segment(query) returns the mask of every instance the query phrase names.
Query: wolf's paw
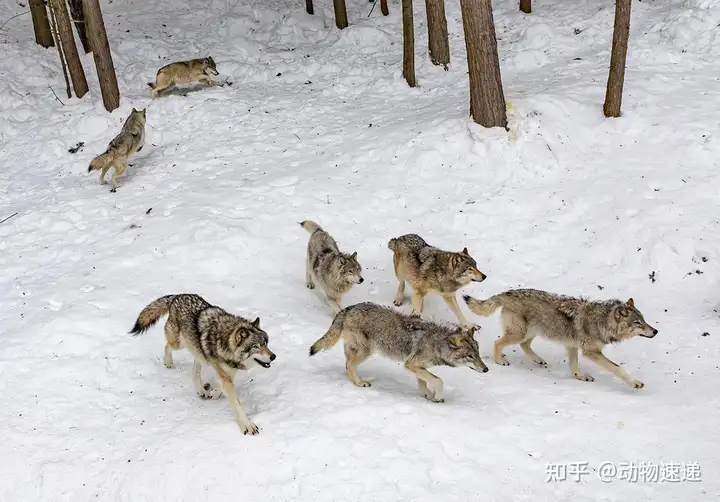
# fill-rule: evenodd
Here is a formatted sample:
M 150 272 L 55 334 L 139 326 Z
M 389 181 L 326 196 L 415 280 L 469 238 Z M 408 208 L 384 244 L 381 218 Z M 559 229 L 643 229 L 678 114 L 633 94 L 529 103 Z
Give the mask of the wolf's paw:
M 638 380 L 635 380 L 631 382 L 631 386 L 635 389 L 639 389 L 643 388 L 645 384 L 642 382 Z
M 260 428 L 259 430 L 258 426 L 251 422 L 249 422 L 245 424 L 240 424 L 242 430 L 244 435 L 250 434 L 251 435 L 255 435 L 259 434 Z
M 110 191 L 110 193 L 116 193 L 117 189 L 116 188 L 112 188 Z
M 222 396 L 222 391 L 218 389 L 213 388 L 209 383 L 206 383 L 203 388 L 203 392 L 198 392 L 198 395 L 203 399 L 217 399 Z
M 315 287 L 314 283 L 310 282 L 309 282 L 305 284 L 308 289 L 314 289 Z
M 174 367 L 173 361 L 171 360 L 164 360 L 164 364 L 166 368 L 171 369 Z
M 543 359 L 539 357 L 535 358 L 533 358 L 533 361 L 537 364 L 543 367 L 547 367 L 547 362 Z
M 495 358 L 494 359 L 495 363 L 502 366 L 509 366 L 509 363 L 506 358 L 505 355 L 501 355 L 499 359 Z
M 578 379 L 578 380 L 588 382 L 594 382 L 594 377 L 588 374 L 579 373 L 574 376 Z
M 434 394 L 433 393 L 428 391 L 429 392 L 423 393 L 423 397 L 428 400 L 432 402 L 439 403 L 444 403 L 444 399 L 443 397 L 439 397 Z
M 357 381 L 359 382 L 353 382 L 356 386 L 365 388 L 366 387 L 371 387 L 371 383 L 367 381 L 361 380 Z
M 404 302 L 404 296 L 396 296 L 393 302 L 394 305 L 398 307 L 402 306 Z

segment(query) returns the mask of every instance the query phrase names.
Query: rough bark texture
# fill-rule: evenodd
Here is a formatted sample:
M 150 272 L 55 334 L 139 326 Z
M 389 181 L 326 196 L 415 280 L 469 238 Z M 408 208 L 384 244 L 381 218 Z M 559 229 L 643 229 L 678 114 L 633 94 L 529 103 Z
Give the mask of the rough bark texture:
M 119 107 L 120 98 L 117 80 L 103 19 L 99 4 L 99 0 L 82 0 L 83 10 L 85 14 L 86 26 L 90 44 L 93 49 L 93 55 L 98 75 L 104 105 L 107 111 L 112 111 Z
M 347 27 L 348 23 L 346 7 L 345 0 L 333 0 L 334 9 L 336 25 L 339 29 L 343 29 Z
M 384 16 L 388 16 L 389 14 L 389 12 L 387 0 L 380 0 L 381 10 L 381 11 Z
M 68 75 L 66 61 L 62 50 L 62 46 L 57 29 L 57 24 L 55 18 L 54 12 L 51 7 L 49 10 L 49 18 L 51 29 L 52 35 L 56 41 L 54 44 L 56 46 L 61 64 L 61 65 L 66 86 L 66 93 L 68 98 L 72 97 L 71 87 Z
M 87 36 L 83 9 L 82 8 L 82 0 L 68 0 L 68 5 L 69 3 L 71 17 L 80 41 L 86 54 L 92 51 Z
M 306 0 L 306 12 L 311 15 L 315 14 L 314 13 L 314 11 L 313 0 Z
M 447 22 L 446 18 L 444 0 L 425 0 L 427 16 L 427 23 L 429 42 L 429 53 L 431 61 L 434 65 L 443 66 L 446 71 L 450 62 L 450 55 Z
M 416 87 L 415 65 L 414 58 L 414 37 L 413 14 L 413 9 L 412 0 L 402 0 L 403 39 L 403 76 L 410 87 Z
M 466 44 L 469 75 L 471 114 L 475 122 L 486 127 L 503 127 L 507 129 L 506 107 L 500 73 L 496 38 L 492 10 L 492 0 L 460 0 Z
M 519 5 L 520 10 L 524 13 L 529 14 L 532 12 L 531 5 L 531 0 L 520 0 Z
M 52 47 L 54 43 L 52 34 L 48 18 L 48 12 L 44 0 L 29 0 L 29 4 L 32 20 L 35 36 L 36 43 L 46 48 Z
M 631 0 L 616 0 L 616 6 L 609 75 L 607 85 L 605 101 L 603 109 L 605 117 L 619 117 L 621 114 L 621 108 L 628 43 L 631 12 Z
M 51 0 L 50 4 L 53 11 L 57 29 L 70 76 L 75 94 L 78 98 L 82 98 L 88 91 L 88 85 L 75 43 L 72 27 L 65 0 Z

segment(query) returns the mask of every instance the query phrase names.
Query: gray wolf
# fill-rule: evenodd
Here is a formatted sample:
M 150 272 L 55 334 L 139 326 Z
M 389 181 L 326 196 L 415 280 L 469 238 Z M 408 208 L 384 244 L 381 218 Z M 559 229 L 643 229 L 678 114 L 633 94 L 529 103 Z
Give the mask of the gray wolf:
M 260 328 L 260 318 L 250 321 L 242 317 L 231 314 L 220 308 L 212 305 L 195 293 L 164 296 L 152 302 L 141 311 L 130 333 L 136 335 L 145 332 L 163 316 L 167 314 L 168 318 L 164 328 L 166 340 L 163 360 L 166 367 L 173 368 L 172 351 L 187 348 L 194 358 L 192 377 L 195 390 L 200 397 L 206 399 L 215 399 L 225 394 L 244 434 L 259 434 L 259 429 L 246 415 L 237 395 L 233 382 L 237 371 L 251 369 L 255 364 L 268 369 L 277 356 L 268 348 L 268 334 Z M 201 367 L 208 364 L 216 371 L 221 385 L 221 391 L 208 384 L 203 385 L 201 379 Z
M 178 84 L 187 84 L 197 81 L 205 84 L 209 86 L 218 85 L 222 85 L 212 80 L 210 76 L 215 76 L 219 75 L 214 61 L 212 57 L 207 57 L 185 61 L 175 62 L 162 67 L 158 70 L 155 83 L 149 82 L 148 86 L 152 89 L 151 94 L 154 99 L 160 92 L 168 90 Z
M 478 269 L 476 261 L 470 256 L 466 247 L 460 252 L 444 251 L 430 245 L 417 234 L 408 234 L 389 240 L 388 247 L 393 253 L 394 269 L 399 285 L 393 305 L 400 306 L 404 303 L 405 283 L 409 283 L 412 289 L 412 314 L 420 315 L 423 310 L 425 296 L 431 292 L 440 294 L 462 325 L 473 326 L 465 318 L 458 305 L 456 297 L 456 291 L 471 282 L 483 282 L 487 276 Z
M 353 285 L 364 283 L 361 266 L 357 260 L 357 253 L 348 254 L 340 252 L 336 242 L 333 237 L 312 220 L 298 223 L 311 234 L 307 248 L 306 271 L 306 287 L 313 290 L 316 283 L 322 288 L 332 309 L 335 314 L 341 310 L 340 303 L 341 297 L 349 291 Z
M 126 120 L 120 133 L 111 140 L 105 152 L 93 159 L 88 168 L 88 172 L 99 169 L 101 170 L 100 181 L 101 185 L 105 183 L 105 175 L 110 168 L 114 169 L 112 180 L 113 187 L 110 192 L 115 192 L 118 187 L 117 178 L 125 173 L 127 167 L 128 159 L 133 155 L 141 151 L 144 145 L 145 135 L 146 113 L 146 109 L 138 110 L 134 108 Z
M 391 308 L 367 302 L 346 307 L 336 315 L 329 330 L 311 346 L 309 356 L 331 349 L 343 337 L 347 376 L 358 387 L 369 387 L 370 383 L 361 379 L 356 367 L 377 351 L 389 358 L 403 362 L 405 368 L 416 376 L 420 392 L 427 400 L 443 403 L 443 383 L 441 379 L 427 370 L 428 367 L 442 365 L 454 367 L 468 367 L 479 372 L 487 372 L 488 368 L 480 359 L 478 345 L 473 336 L 476 328 L 468 329 L 453 325 L 443 325 L 401 313 Z
M 489 316 L 501 307 L 502 336 L 494 343 L 494 359 L 497 364 L 509 365 L 502 351 L 505 346 L 519 344 L 526 355 L 536 363 L 545 366 L 546 362 L 532 350 L 531 344 L 536 335 L 565 345 L 571 370 L 576 379 L 593 382 L 593 377 L 578 370 L 578 351 L 582 350 L 583 355 L 601 367 L 613 373 L 634 388 L 642 388 L 644 384 L 630 375 L 618 365 L 601 353 L 605 345 L 619 342 L 637 336 L 653 338 L 659 331 L 648 324 L 641 313 L 635 306 L 632 298 L 625 302 L 615 299 L 603 301 L 593 301 L 531 289 L 516 289 L 499 294 L 482 301 L 466 295 L 464 299 L 470 310 L 479 316 Z

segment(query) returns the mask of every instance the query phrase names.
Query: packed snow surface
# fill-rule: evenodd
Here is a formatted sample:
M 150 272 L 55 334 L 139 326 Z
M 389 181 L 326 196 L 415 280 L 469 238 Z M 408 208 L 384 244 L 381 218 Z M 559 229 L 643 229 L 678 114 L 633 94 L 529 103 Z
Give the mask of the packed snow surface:
M 519 13 L 516 1 L 496 0 L 494 10 L 510 131 L 484 129 L 469 121 L 465 49 L 458 1 L 446 1 L 452 60 L 449 72 L 428 62 L 424 2 L 415 1 L 417 88 L 409 89 L 401 77 L 401 2 L 392 0 L 388 18 L 364 0 L 347 0 L 350 27 L 336 30 L 331 0 L 315 0 L 316 16 L 307 15 L 301 0 L 119 0 L 102 3 L 122 98 L 121 107 L 109 115 L 103 108 L 91 54 L 82 56 L 91 91 L 84 99 L 67 99 L 56 50 L 36 46 L 28 13 L 8 21 L 0 31 L 0 203 L 0 229 L 0 431 L 0 500 L 241 501 L 712 501 L 720 496 L 719 360 L 720 334 L 720 75 L 718 71 L 720 4 L 718 0 L 634 1 L 622 119 L 604 119 L 602 112 L 614 13 L 612 1 L 534 1 L 532 15 Z M 605 353 L 646 385 L 638 391 L 581 357 L 580 367 L 597 378 L 592 384 L 571 378 L 563 348 L 538 339 L 534 346 L 550 365 L 538 368 L 516 347 L 506 350 L 509 368 L 491 363 L 492 344 L 500 332 L 498 316 L 475 320 L 484 327 L 476 336 L 490 373 L 443 367 L 432 370 L 446 382 L 445 404 L 423 401 L 412 376 L 398 364 L 377 356 L 359 367 L 373 387 L 355 388 L 345 376 L 342 347 L 308 358 L 307 349 L 329 326 L 333 316 L 323 296 L 303 285 L 307 233 L 296 223 L 307 218 L 321 223 L 347 252 L 357 251 L 366 281 L 347 294 L 344 305 L 366 300 L 390 305 L 396 288 L 388 239 L 412 231 L 445 250 L 468 248 L 489 280 L 462 290 L 479 298 L 519 286 L 602 299 L 631 297 L 660 335 L 608 347 Z M 272 368 L 237 374 L 238 395 L 261 435 L 243 437 L 225 398 L 203 402 L 192 390 L 190 354 L 177 352 L 175 370 L 162 366 L 163 324 L 137 339 L 127 334 L 141 308 L 160 295 L 192 291 L 238 315 L 259 316 L 277 358 Z M 114 195 L 86 170 L 90 159 L 103 151 L 133 107 L 147 107 L 147 141 Z M 146 84 L 167 62 L 212 55 L 229 87 L 181 89 L 151 102 Z M 455 317 L 438 297 L 427 297 L 425 316 L 451 322 Z M 0 0 L 0 23 L 27 10 L 26 1 Z

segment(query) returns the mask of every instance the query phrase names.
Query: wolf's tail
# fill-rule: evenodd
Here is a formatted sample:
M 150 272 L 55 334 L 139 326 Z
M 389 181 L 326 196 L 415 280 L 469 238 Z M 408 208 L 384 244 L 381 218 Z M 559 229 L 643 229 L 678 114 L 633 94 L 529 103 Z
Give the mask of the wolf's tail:
M 298 223 L 311 234 L 315 233 L 316 231 L 323 230 L 321 226 L 314 222 L 309 220 L 304 221 Z
M 151 89 L 155 89 L 156 85 L 155 83 L 151 82 L 147 82 L 147 84 Z
M 129 333 L 134 335 L 138 335 L 146 331 L 157 322 L 160 318 L 168 313 L 170 304 L 173 299 L 176 295 L 169 295 L 156 299 L 144 308 L 139 315 L 133 327 Z
M 468 295 L 464 295 L 463 298 L 469 309 L 477 315 L 485 317 L 492 315 L 498 308 L 502 307 L 502 301 L 503 294 L 490 297 L 485 301 L 476 299 Z
M 394 252 L 395 252 L 395 248 L 398 241 L 398 239 L 396 238 L 391 238 L 388 243 L 388 248 Z
M 107 151 L 95 157 L 90 163 L 88 168 L 88 172 L 95 170 L 101 169 L 105 167 L 112 161 L 112 155 Z
M 321 351 L 325 351 L 330 349 L 337 344 L 341 337 L 342 333 L 343 325 L 346 314 L 346 310 L 341 310 L 335 317 L 330 327 L 326 333 L 312 345 L 309 351 L 309 355 L 312 356 Z

